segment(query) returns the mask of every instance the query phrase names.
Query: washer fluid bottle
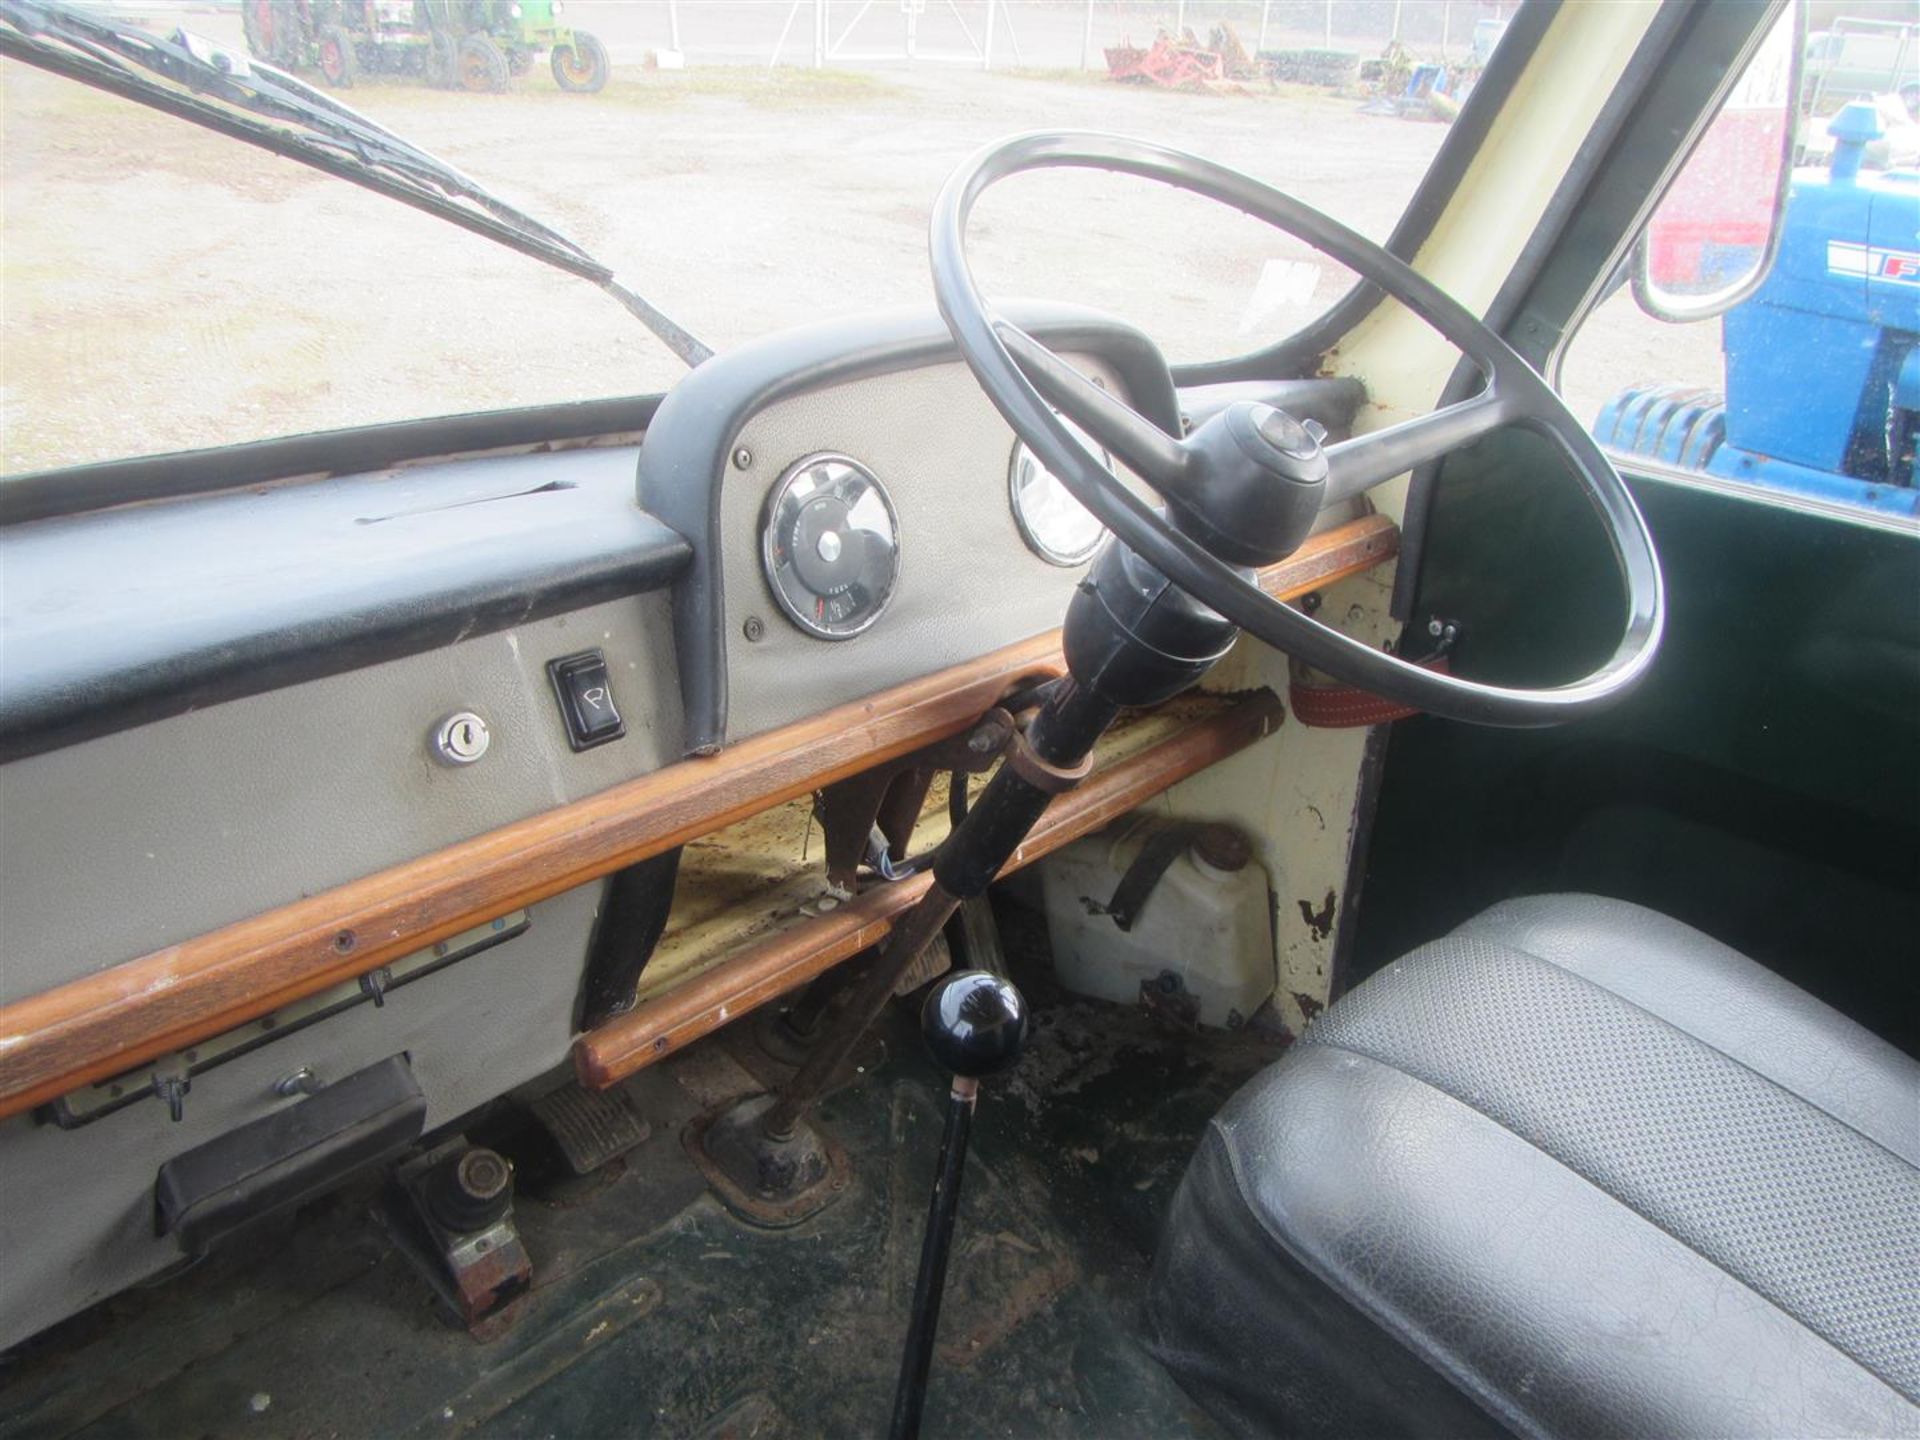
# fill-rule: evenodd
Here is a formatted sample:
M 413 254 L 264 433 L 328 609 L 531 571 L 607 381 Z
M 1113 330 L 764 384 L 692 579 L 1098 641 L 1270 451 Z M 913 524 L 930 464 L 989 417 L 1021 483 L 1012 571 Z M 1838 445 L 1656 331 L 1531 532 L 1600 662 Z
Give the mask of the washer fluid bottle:
M 1057 979 L 1073 993 L 1128 1004 L 1145 1003 L 1183 1021 L 1237 1029 L 1271 996 L 1276 982 L 1269 878 L 1246 836 L 1234 827 L 1148 817 L 1131 817 L 1071 844 L 1041 862 L 1041 881 Z

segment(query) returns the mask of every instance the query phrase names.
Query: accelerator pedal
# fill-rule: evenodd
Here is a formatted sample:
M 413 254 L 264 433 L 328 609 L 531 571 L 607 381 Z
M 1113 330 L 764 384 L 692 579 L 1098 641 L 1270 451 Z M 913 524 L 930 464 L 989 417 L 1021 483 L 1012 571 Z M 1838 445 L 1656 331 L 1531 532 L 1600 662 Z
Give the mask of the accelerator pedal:
M 582 1177 L 593 1173 L 649 1138 L 650 1127 L 623 1089 L 589 1090 L 572 1081 L 532 1102 L 530 1112 L 552 1138 L 574 1174 Z

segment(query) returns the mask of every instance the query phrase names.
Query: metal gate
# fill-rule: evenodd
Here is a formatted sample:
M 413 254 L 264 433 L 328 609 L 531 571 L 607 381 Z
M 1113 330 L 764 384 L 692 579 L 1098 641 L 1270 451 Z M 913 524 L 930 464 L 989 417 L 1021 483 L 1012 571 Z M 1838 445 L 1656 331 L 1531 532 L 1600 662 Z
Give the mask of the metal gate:
M 802 10 L 811 12 L 811 63 L 817 67 L 846 62 L 898 61 L 964 65 L 991 69 L 996 43 L 1009 47 L 1015 64 L 1023 63 L 1010 9 L 1005 0 L 984 0 L 977 32 L 956 0 L 819 0 L 792 0 L 767 68 L 777 67 Z M 961 46 L 929 47 L 921 43 L 922 24 L 930 15 L 958 26 Z

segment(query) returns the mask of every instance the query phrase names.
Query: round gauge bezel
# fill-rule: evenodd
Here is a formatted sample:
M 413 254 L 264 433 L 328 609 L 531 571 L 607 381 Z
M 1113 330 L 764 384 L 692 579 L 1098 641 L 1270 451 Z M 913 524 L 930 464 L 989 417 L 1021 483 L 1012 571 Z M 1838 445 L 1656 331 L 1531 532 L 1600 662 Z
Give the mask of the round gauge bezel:
M 888 489 L 870 467 L 841 452 L 822 451 L 807 455 L 789 465 L 771 489 L 761 512 L 761 540 L 762 575 L 778 607 L 789 621 L 808 636 L 827 641 L 851 640 L 866 632 L 885 614 L 897 593 L 903 547 L 898 514 Z M 800 478 L 823 465 L 839 466 L 861 478 L 880 499 L 886 514 L 892 546 L 892 566 L 885 587 L 871 613 L 854 626 L 831 629 L 822 627 L 787 594 L 780 581 L 774 549 L 780 511 Z
M 1009 506 L 1023 540 L 1031 551 L 1046 563 L 1063 568 L 1079 568 L 1088 562 L 1111 533 L 1105 525 L 1100 525 L 1093 539 L 1083 552 L 1076 555 L 1060 550 L 1043 540 L 1023 509 L 1021 502 L 1020 463 L 1023 454 L 1030 456 L 1035 466 L 1046 472 L 1057 486 L 1061 483 L 1041 462 L 1024 440 L 1017 439 L 1008 460 L 1007 475 Z M 1111 454 L 1096 443 L 1098 459 L 1109 472 L 1115 471 Z

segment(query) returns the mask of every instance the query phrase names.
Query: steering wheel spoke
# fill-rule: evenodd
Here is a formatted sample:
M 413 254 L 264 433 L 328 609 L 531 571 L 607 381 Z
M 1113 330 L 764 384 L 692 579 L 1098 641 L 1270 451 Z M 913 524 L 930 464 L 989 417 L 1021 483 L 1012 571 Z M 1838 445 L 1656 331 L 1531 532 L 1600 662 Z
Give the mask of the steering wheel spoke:
M 1515 419 L 1519 408 L 1506 400 L 1498 391 L 1490 387 L 1479 394 L 1424 415 L 1379 429 L 1326 448 L 1329 473 L 1325 504 L 1343 502 L 1416 466 L 1466 446 Z
M 1010 321 L 995 319 L 995 333 L 1037 391 L 1134 472 L 1163 492 L 1178 491 L 1186 476 L 1190 456 L 1180 443 Z

